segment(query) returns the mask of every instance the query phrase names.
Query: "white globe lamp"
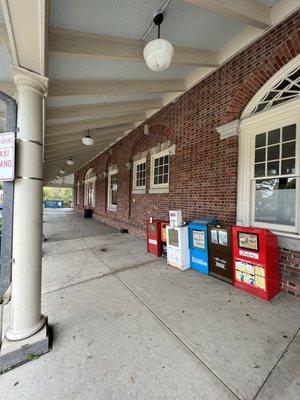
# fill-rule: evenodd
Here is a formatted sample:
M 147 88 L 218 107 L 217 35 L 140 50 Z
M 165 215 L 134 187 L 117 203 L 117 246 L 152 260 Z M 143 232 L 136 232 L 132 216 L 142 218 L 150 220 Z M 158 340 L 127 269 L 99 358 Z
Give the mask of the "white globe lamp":
M 86 134 L 86 136 L 82 138 L 82 142 L 84 145 L 91 146 L 94 144 L 94 141 L 89 134 L 89 131 L 87 136 Z
M 158 26 L 158 39 L 153 40 L 146 44 L 143 53 L 144 58 L 147 65 L 151 70 L 156 71 L 162 71 L 168 68 L 172 61 L 174 54 L 174 48 L 172 44 L 165 39 L 160 39 L 160 26 L 163 21 L 163 14 L 159 12 L 154 18 L 154 24 Z
M 72 166 L 75 164 L 74 160 L 71 158 L 70 157 L 67 161 L 67 165 Z
M 164 39 L 159 38 L 151 41 L 145 46 L 143 53 L 145 61 L 147 65 L 151 70 L 156 71 L 162 71 L 166 69 L 171 65 L 172 59 L 174 55 L 174 48 L 172 44 L 168 41 Z

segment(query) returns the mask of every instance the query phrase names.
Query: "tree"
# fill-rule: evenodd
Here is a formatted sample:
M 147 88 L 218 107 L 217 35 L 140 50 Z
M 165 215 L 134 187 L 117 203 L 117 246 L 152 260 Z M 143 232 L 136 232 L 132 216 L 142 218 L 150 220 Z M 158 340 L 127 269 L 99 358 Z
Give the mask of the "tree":
M 44 187 L 43 190 L 43 200 L 60 200 L 64 202 L 65 207 L 71 207 L 72 203 L 73 193 L 73 189 L 71 188 L 50 187 Z

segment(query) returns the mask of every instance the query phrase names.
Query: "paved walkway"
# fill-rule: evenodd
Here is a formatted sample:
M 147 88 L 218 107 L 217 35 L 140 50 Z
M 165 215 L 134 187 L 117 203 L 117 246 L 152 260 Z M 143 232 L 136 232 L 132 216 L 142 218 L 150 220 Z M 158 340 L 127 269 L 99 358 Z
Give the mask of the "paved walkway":
M 118 232 L 112 228 L 91 220 L 86 220 L 69 210 L 46 211 L 44 231 L 49 240 L 44 244 L 43 273 L 43 311 L 48 317 L 54 333 L 53 349 L 48 354 L 7 373 L 0 377 L 0 393 L 4 400 L 100 399 L 107 400 L 191 400 L 228 400 L 239 399 L 278 400 L 295 400 L 300 398 L 299 363 L 300 338 L 299 333 L 299 302 L 287 295 L 281 294 L 270 304 L 242 292 L 223 282 L 190 270 L 182 272 L 166 265 L 166 261 L 147 254 L 144 241 Z

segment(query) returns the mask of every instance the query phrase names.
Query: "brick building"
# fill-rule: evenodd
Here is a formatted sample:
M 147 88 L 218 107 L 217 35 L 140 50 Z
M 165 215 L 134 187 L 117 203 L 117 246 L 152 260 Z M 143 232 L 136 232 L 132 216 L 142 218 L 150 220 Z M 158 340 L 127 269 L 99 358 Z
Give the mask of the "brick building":
M 200 216 L 214 215 L 224 223 L 267 227 L 278 233 L 280 245 L 281 284 L 283 290 L 300 297 L 300 257 L 299 184 L 300 156 L 299 139 L 300 41 L 300 12 L 298 11 L 243 49 L 171 103 L 163 108 L 115 144 L 95 158 L 75 173 L 75 209 L 82 213 L 85 207 L 93 207 L 95 218 L 119 228 L 126 228 L 135 235 L 145 238 L 145 222 L 149 217 L 167 218 L 169 209 L 182 209 L 184 218 L 187 222 Z

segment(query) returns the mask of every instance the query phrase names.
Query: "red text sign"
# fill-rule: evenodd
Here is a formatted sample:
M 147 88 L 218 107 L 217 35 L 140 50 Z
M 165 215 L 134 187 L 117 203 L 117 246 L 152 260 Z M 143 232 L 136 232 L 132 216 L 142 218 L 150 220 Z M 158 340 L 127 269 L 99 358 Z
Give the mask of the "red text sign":
M 14 181 L 15 161 L 15 134 L 12 132 L 0 134 L 0 181 Z

